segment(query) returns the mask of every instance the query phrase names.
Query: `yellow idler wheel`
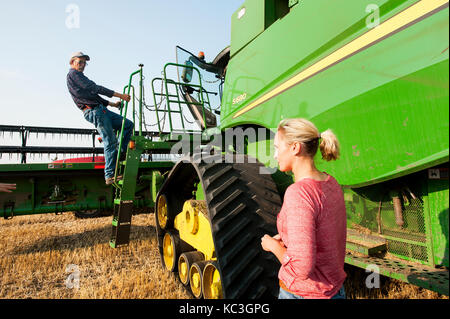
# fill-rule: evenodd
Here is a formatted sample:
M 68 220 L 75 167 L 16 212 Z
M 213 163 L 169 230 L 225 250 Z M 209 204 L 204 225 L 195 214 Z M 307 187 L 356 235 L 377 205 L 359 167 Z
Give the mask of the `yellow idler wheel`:
M 202 296 L 202 278 L 203 270 L 206 265 L 209 261 L 200 261 L 192 264 L 189 274 L 189 278 L 191 290 L 194 296 L 199 300 Z
M 168 212 L 167 199 L 165 195 L 161 194 L 158 198 L 157 203 L 157 214 L 158 222 L 159 226 L 163 229 L 166 229 L 168 221 Z
M 204 254 L 198 251 L 192 251 L 190 252 L 182 253 L 179 258 L 178 263 L 178 272 L 180 280 L 185 286 L 189 285 L 190 279 L 189 275 L 189 271 L 193 263 L 204 260 Z
M 177 269 L 176 265 L 177 265 L 178 256 L 180 252 L 180 247 L 179 243 L 180 241 L 179 236 L 171 232 L 167 232 L 164 236 L 163 241 L 163 257 L 165 268 L 172 272 L 173 272 Z
M 203 295 L 205 299 L 223 299 L 222 287 L 220 274 L 216 262 L 212 262 L 208 262 L 203 271 L 203 275 L 202 279 L 203 285 Z

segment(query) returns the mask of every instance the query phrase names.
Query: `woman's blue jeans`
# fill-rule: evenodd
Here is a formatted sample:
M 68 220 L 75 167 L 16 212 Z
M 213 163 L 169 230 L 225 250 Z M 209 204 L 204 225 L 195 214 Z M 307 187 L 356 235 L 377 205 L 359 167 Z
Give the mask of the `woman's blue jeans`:
M 121 130 L 123 117 L 116 113 L 109 111 L 104 105 L 100 105 L 92 109 L 88 109 L 84 110 L 84 116 L 86 120 L 94 125 L 101 137 L 104 145 L 105 167 L 104 171 L 105 173 L 105 179 L 109 178 L 114 176 L 116 161 L 117 157 L 118 141 L 116 137 L 116 133 Z M 133 122 L 127 119 L 125 120 L 123 140 L 121 146 L 122 152 L 126 152 L 134 127 Z
M 278 299 L 304 299 L 303 297 L 293 294 L 281 288 L 280 289 L 279 295 Z M 343 285 L 340 289 L 331 299 L 346 299 L 345 290 Z

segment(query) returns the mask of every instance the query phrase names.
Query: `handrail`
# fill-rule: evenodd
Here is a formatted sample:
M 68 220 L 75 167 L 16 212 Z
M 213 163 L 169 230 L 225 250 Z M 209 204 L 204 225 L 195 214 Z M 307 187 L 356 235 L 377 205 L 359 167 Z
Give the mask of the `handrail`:
M 159 79 L 163 80 L 160 78 L 154 78 L 151 83 L 153 96 L 154 103 L 155 107 L 155 111 L 157 120 L 158 129 L 160 133 L 162 132 L 160 124 L 160 121 L 158 111 L 158 105 L 156 101 L 155 91 L 154 88 L 154 84 L 155 80 L 159 80 Z M 161 102 L 162 104 L 162 99 Z
M 194 66 L 175 63 L 168 63 L 164 65 L 163 74 L 163 78 L 154 78 L 152 81 L 152 88 L 155 106 L 156 115 L 158 124 L 159 131 L 162 132 L 159 119 L 159 114 L 160 110 L 158 110 L 155 91 L 154 86 L 155 81 L 160 80 L 163 82 L 165 90 L 165 94 L 156 94 L 161 96 L 164 95 L 166 96 L 167 104 L 167 110 L 160 111 L 168 113 L 169 119 L 169 123 L 170 131 L 173 131 L 172 112 L 180 113 L 181 117 L 181 121 L 182 129 L 185 130 L 183 116 L 181 108 L 181 104 L 191 104 L 186 102 L 179 99 L 178 85 L 189 85 L 190 87 L 199 88 L 199 101 L 198 105 L 202 105 L 202 114 L 204 123 L 206 123 L 205 103 L 207 103 L 210 109 L 211 109 L 209 98 L 209 95 L 207 101 L 205 101 L 203 93 L 205 92 L 208 96 L 208 92 L 203 88 L 202 83 L 200 71 Z M 190 84 L 175 81 L 167 79 L 167 71 L 166 71 L 168 67 L 178 67 L 189 68 L 194 70 L 198 73 L 199 84 Z M 168 84 L 172 84 L 175 85 L 176 91 L 177 101 L 173 101 L 168 97 L 173 96 L 169 92 Z M 169 102 L 178 103 L 179 107 L 179 111 L 172 111 L 170 107 Z
M 135 89 L 133 85 L 131 85 L 132 96 L 133 106 L 133 127 L 134 125 L 133 137 L 135 134 L 135 132 L 134 132 L 136 128 L 135 121 Z M 126 90 L 128 87 L 128 85 L 126 85 L 123 90 L 123 94 L 125 94 Z M 120 110 L 120 114 L 122 117 L 122 113 L 123 109 L 121 106 Z
M 137 74 L 140 74 L 140 101 L 139 105 L 140 111 L 140 119 L 139 132 L 139 136 L 142 136 L 142 100 L 142 85 L 143 75 L 142 71 L 143 67 L 143 64 L 139 64 L 140 69 L 132 73 L 131 74 L 129 78 L 129 82 L 127 86 L 127 94 L 130 95 L 130 93 L 132 85 L 131 85 L 133 77 Z M 117 180 L 117 173 L 119 165 L 120 154 L 122 146 L 124 129 L 128 107 L 129 101 L 126 101 L 125 104 L 121 129 L 119 138 L 119 142 L 116 161 L 114 177 L 114 184 L 116 184 Z

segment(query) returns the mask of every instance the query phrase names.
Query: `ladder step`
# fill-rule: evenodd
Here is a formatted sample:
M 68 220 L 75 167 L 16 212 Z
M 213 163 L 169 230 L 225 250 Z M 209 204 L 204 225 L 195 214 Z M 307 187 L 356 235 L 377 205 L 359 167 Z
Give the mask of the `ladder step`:
M 112 223 L 112 233 L 110 243 L 111 247 L 115 248 L 121 245 L 129 244 L 129 238 L 131 227 L 131 222 L 133 207 L 133 201 L 122 201 L 115 199 L 114 212 Z
M 154 143 L 143 136 L 133 136 L 132 141 L 140 147 L 132 147 L 128 146 L 127 153 L 127 157 L 117 163 L 119 164 L 121 169 L 116 168 L 115 174 L 115 183 L 113 184 L 116 189 L 116 193 L 117 197 L 114 200 L 114 210 L 112 222 L 112 231 L 110 239 L 110 246 L 115 248 L 119 246 L 128 244 L 130 235 L 131 227 L 132 214 L 134 206 L 134 199 L 136 195 L 136 179 L 138 176 L 138 172 L 141 155 L 147 144 L 151 144 L 153 150 Z M 169 151 L 170 148 L 167 142 L 162 142 L 156 145 L 160 145 L 163 143 Z M 125 174 L 128 178 L 127 183 L 124 183 Z
M 115 219 L 113 219 L 112 224 L 113 226 L 118 227 L 127 226 L 131 224 L 131 221 L 127 222 L 123 222 L 119 224 L 119 221 Z
M 386 240 L 383 238 L 377 236 L 360 233 L 352 229 L 347 229 L 347 236 L 346 249 L 362 254 L 366 256 L 372 256 L 378 253 L 386 251 Z

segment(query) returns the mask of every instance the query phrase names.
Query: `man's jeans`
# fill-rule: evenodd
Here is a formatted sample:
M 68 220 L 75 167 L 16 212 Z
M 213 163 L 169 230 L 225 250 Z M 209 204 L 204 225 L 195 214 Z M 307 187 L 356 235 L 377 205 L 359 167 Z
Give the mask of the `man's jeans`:
M 115 113 L 110 111 L 104 105 L 100 105 L 92 109 L 86 109 L 84 112 L 84 116 L 87 121 L 93 124 L 99 133 L 103 141 L 104 146 L 105 166 L 105 179 L 109 178 L 114 176 L 116 161 L 117 157 L 118 141 L 116 137 L 116 132 L 121 130 L 123 117 Z M 127 119 L 126 119 L 124 127 L 124 135 L 122 143 L 122 152 L 126 152 L 128 144 L 134 128 L 133 122 Z

